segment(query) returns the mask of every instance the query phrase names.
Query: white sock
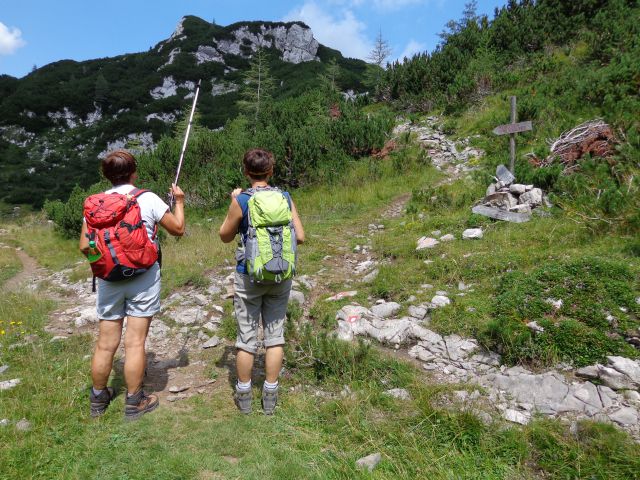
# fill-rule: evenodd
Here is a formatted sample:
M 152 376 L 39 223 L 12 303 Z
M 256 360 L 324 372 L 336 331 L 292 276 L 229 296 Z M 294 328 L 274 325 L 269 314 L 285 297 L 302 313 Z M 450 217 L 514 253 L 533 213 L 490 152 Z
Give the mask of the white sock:
M 270 390 L 274 390 L 278 388 L 279 383 L 276 379 L 276 382 L 272 383 L 269 382 L 265 380 L 264 384 L 264 388 Z
M 236 388 L 239 390 L 244 390 L 242 391 L 250 390 L 251 388 L 252 383 L 250 379 L 248 382 L 241 382 L 239 379 L 237 382 Z
M 94 396 L 97 396 L 101 394 L 104 390 L 105 389 L 99 390 L 98 390 L 93 387 L 92 388 L 92 389 Z

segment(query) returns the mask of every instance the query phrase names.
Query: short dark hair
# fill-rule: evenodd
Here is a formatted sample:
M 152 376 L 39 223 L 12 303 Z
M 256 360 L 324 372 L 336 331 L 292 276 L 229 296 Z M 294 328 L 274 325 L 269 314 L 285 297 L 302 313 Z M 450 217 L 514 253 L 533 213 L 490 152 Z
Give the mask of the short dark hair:
M 104 176 L 115 186 L 127 183 L 133 174 L 137 169 L 136 159 L 131 153 L 123 149 L 119 149 L 109 153 L 101 162 L 101 169 Z
M 247 151 L 244 156 L 243 162 L 245 173 L 254 180 L 264 180 L 268 177 L 273 174 L 273 169 L 275 165 L 274 155 L 269 151 L 264 149 L 256 148 Z

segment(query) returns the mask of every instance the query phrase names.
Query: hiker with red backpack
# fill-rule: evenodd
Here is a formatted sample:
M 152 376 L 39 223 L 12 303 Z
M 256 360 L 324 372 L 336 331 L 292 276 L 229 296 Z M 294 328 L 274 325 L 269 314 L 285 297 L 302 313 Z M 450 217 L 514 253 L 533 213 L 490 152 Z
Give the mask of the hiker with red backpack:
M 173 214 L 168 205 L 153 192 L 138 189 L 133 185 L 137 178 L 135 157 L 126 150 L 117 150 L 108 154 L 101 162 L 102 173 L 114 186 L 105 192 L 87 197 L 84 206 L 84 221 L 80 238 L 79 248 L 89 259 L 94 276 L 97 280 L 97 313 L 99 320 L 99 334 L 92 362 L 92 387 L 90 393 L 90 413 L 93 418 L 102 415 L 114 397 L 115 391 L 107 385 L 115 354 L 120 344 L 124 318 L 128 317 L 124 340 L 125 354 L 124 374 L 127 390 L 125 402 L 125 419 L 135 419 L 157 408 L 159 401 L 157 395 L 148 395 L 142 390 L 142 386 L 146 363 L 145 343 L 152 317 L 160 310 L 160 251 L 157 236 L 157 224 L 161 225 L 171 235 L 182 236 L 185 230 L 184 207 L 184 192 L 173 183 L 171 190 L 176 205 Z
M 237 379 L 234 396 L 235 403 L 242 413 L 249 414 L 252 408 L 252 373 L 254 358 L 257 352 L 259 323 L 263 325 L 264 337 L 266 378 L 262 390 L 262 406 L 265 414 L 270 415 L 274 413 L 278 397 L 278 380 L 283 361 L 284 327 L 297 256 L 296 247 L 305 241 L 305 233 L 294 203 L 289 194 L 269 185 L 269 180 L 273 174 L 275 163 L 273 153 L 262 149 L 252 149 L 245 153 L 243 160 L 244 173 L 252 185 L 246 192 L 236 188 L 231 194 L 231 204 L 219 232 L 222 242 L 229 243 L 240 233 L 241 243 L 236 255 L 237 263 L 234 284 L 235 288 L 234 303 L 237 325 L 236 357 Z

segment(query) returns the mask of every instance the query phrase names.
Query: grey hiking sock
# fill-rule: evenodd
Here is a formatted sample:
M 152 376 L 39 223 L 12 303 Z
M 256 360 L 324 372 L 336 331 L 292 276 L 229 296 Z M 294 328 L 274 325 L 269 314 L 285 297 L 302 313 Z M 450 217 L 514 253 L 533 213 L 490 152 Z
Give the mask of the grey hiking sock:
M 273 415 L 274 411 L 277 404 L 278 396 L 278 387 L 274 388 L 268 388 L 265 386 L 263 386 L 262 395 L 262 404 L 263 410 L 265 415 Z

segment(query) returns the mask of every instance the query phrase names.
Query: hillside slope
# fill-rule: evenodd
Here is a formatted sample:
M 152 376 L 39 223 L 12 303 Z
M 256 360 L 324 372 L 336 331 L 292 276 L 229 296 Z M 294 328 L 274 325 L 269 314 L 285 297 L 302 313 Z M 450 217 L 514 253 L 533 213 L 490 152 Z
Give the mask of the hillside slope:
M 237 114 L 238 92 L 253 53 L 260 47 L 266 50 L 276 86 L 274 98 L 281 99 L 297 95 L 319 85 L 319 75 L 324 72 L 329 61 L 335 59 L 340 68 L 340 85 L 343 90 L 363 91 L 362 80 L 366 62 L 345 58 L 337 51 L 321 45 L 314 39 L 312 31 L 304 23 L 242 22 L 223 27 L 189 15 L 182 19 L 171 36 L 146 52 L 80 62 L 62 60 L 38 69 L 21 79 L 0 75 L 0 182 L 4 188 L 0 198 L 6 202 L 41 205 L 45 198 L 65 198 L 75 183 L 85 187 L 97 181 L 96 158 L 110 149 L 127 146 L 140 150 L 151 150 L 163 134 L 169 134 L 193 95 L 198 79 L 203 79 L 198 111 L 200 125 L 217 129 Z

